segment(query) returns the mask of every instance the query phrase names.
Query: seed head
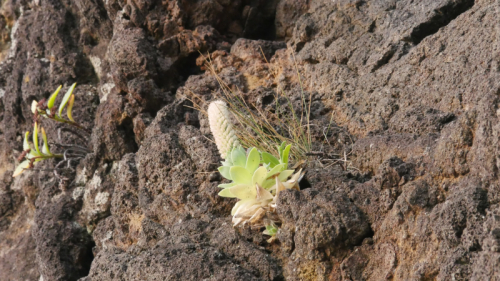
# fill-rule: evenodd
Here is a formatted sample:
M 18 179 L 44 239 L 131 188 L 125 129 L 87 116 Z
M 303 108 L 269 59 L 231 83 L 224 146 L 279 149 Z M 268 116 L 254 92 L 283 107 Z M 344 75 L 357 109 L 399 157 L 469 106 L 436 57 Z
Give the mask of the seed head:
M 217 146 L 222 158 L 226 160 L 226 155 L 235 147 L 239 146 L 240 144 L 234 130 L 233 126 L 229 117 L 229 111 L 226 105 L 226 103 L 220 100 L 210 102 L 207 112 L 211 131 L 214 137 Z

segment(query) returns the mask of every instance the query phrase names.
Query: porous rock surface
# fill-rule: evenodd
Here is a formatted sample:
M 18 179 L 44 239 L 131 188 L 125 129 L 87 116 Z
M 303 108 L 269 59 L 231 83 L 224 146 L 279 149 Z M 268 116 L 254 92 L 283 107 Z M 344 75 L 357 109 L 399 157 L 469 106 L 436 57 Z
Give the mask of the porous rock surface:
M 496 0 L 368 0 L 274 0 L 262 1 L 240 0 L 37 0 L 27 1 L 5 0 L 0 11 L 0 98 L 0 280 L 491 280 L 500 280 L 500 97 L 500 2 Z M 220 87 L 215 77 L 207 72 L 199 53 L 213 52 L 212 60 L 215 71 L 233 89 L 239 88 L 246 99 L 265 109 L 272 107 L 272 95 L 280 86 L 291 95 L 294 104 L 301 103 L 301 87 L 311 102 L 312 133 L 316 149 L 329 155 L 341 155 L 336 161 L 322 162 L 319 156 L 313 156 L 300 191 L 287 191 L 280 195 L 278 214 L 283 223 L 274 243 L 269 244 L 259 230 L 231 227 L 230 211 L 235 200 L 216 196 L 221 178 L 216 169 L 221 160 L 211 138 L 205 115 L 191 109 L 192 93 L 209 102 Z M 80 162 L 70 181 L 61 185 L 51 172 L 27 172 L 13 180 L 11 175 L 22 147 L 22 135 L 32 127 L 31 101 L 48 97 L 60 83 L 66 87 L 77 81 L 75 118 L 93 131 L 86 144 L 92 152 Z M 56 126 L 44 121 L 50 138 L 56 138 Z

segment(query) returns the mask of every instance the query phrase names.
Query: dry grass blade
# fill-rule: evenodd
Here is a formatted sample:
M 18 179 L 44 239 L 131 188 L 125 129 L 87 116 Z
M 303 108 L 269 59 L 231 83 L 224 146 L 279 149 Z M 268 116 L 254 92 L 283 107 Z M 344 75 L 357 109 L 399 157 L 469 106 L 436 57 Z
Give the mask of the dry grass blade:
M 274 154 L 276 153 L 276 146 L 284 142 L 292 145 L 292 153 L 290 153 L 293 162 L 297 163 L 307 161 L 307 153 L 311 151 L 311 144 L 310 115 L 312 96 L 306 97 L 303 88 L 298 67 L 295 63 L 295 71 L 299 77 L 300 91 L 300 104 L 295 106 L 292 100 L 292 96 L 297 97 L 297 94 L 284 90 L 279 84 L 274 94 L 274 112 L 267 110 L 247 101 L 243 93 L 238 89 L 232 89 L 218 74 L 209 57 L 205 57 L 206 62 L 205 66 L 217 81 L 220 87 L 220 91 L 215 93 L 217 99 L 223 100 L 227 105 L 235 120 L 238 137 L 245 148 L 255 147 L 261 151 L 265 151 Z M 204 102 L 203 98 L 191 92 L 192 96 L 189 100 L 193 103 L 193 109 L 197 110 L 206 115 Z M 271 75 L 277 80 L 276 75 L 277 71 L 272 71 Z M 272 67 L 271 63 L 267 62 L 268 66 Z

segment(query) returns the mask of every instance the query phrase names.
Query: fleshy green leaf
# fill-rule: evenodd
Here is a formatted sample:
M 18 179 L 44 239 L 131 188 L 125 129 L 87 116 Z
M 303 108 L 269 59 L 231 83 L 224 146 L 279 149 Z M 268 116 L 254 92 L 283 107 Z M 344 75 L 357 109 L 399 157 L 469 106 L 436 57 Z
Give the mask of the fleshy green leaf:
M 31 160 L 24 160 L 26 161 L 21 162 L 16 168 L 13 174 L 13 177 L 15 177 L 19 175 L 26 169 L 28 169 L 30 161 Z
M 267 176 L 270 177 L 274 175 L 279 173 L 284 170 L 286 164 L 280 164 L 278 165 L 277 165 L 269 171 Z
M 277 158 L 270 154 L 266 152 L 262 152 L 262 157 L 263 163 L 268 164 L 269 164 L 270 168 L 275 168 L 273 167 L 279 164 L 279 160 Z
M 29 131 L 25 133 L 25 135 L 23 143 L 23 150 L 25 151 L 31 148 L 28 141 L 29 133 L 30 133 Z
M 285 148 L 286 144 L 286 142 L 282 142 L 278 147 L 278 151 L 280 156 L 281 156 Z
M 275 184 L 275 179 L 273 178 L 269 179 L 268 179 L 263 183 L 262 187 L 267 190 L 274 186 Z
M 294 170 L 286 170 L 282 171 L 279 175 L 278 178 L 280 181 L 286 181 L 288 178 L 289 177 L 294 173 Z
M 50 97 L 47 103 L 47 106 L 50 110 L 53 107 L 57 96 L 60 91 L 62 87 L 62 85 L 60 85 L 56 90 Z
M 41 129 L 42 133 L 42 137 L 44 142 L 43 145 L 42 149 L 42 153 L 48 155 L 52 155 L 48 146 L 48 143 L 46 134 L 44 128 Z
M 217 186 L 220 188 L 228 188 L 236 185 L 236 183 L 232 182 L 233 183 L 221 184 Z
M 39 128 L 37 122 L 35 122 L 34 127 L 33 137 L 33 141 L 35 148 L 36 152 L 39 154 L 41 153 L 39 147 L 38 138 L 38 134 Z
M 257 149 L 256 148 L 252 148 L 248 154 L 248 156 L 246 162 L 246 166 L 247 171 L 252 172 L 256 170 L 259 166 L 260 162 L 260 155 Z
M 75 98 L 75 96 L 76 95 L 72 94 L 69 101 L 67 109 L 67 115 L 69 119 L 70 120 L 74 122 L 72 115 L 72 110 Z
M 61 102 L 61 103 L 59 107 L 59 117 L 62 117 L 62 112 L 69 100 L 76 86 L 76 83 L 74 83 L 66 93 Z
M 256 170 L 253 175 L 252 180 L 252 185 L 258 184 L 261 187 L 264 181 L 267 177 L 267 170 L 266 168 L 261 166 L 261 167 Z
M 231 180 L 230 169 L 230 167 L 228 166 L 222 166 L 218 168 L 218 170 L 223 177 L 227 179 Z
M 237 185 L 233 187 L 224 190 L 230 190 L 231 193 L 237 198 L 242 200 L 249 199 L 255 199 L 257 194 L 256 188 L 254 186 L 245 184 L 240 184 L 242 185 Z
M 234 166 L 230 168 L 230 172 L 231 178 L 235 183 L 242 184 L 247 184 L 251 183 L 252 178 L 252 174 L 249 173 L 245 168 L 238 166 Z
M 234 166 L 246 167 L 246 158 L 245 151 L 240 147 L 239 147 L 235 149 L 234 148 L 231 154 L 231 159 Z
M 281 163 L 283 163 L 288 164 L 289 158 L 289 154 L 291 149 L 291 145 L 287 145 L 280 156 L 281 158 Z M 285 170 L 287 167 L 288 166 L 285 166 Z
M 229 188 L 225 188 L 227 189 L 222 189 L 218 194 L 219 196 L 224 197 L 232 198 L 236 198 L 236 196 L 232 193 L 231 192 Z

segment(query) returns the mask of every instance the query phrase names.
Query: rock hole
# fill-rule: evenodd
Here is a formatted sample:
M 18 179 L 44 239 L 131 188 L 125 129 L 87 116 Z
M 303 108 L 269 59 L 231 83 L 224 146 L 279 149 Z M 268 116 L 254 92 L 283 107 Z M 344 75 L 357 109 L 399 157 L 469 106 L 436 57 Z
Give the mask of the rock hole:
M 275 97 L 272 95 L 267 95 L 269 96 L 264 96 L 262 99 L 262 104 L 264 105 L 268 105 L 272 103 L 273 101 L 274 103 Z
M 94 241 L 92 239 L 88 244 L 86 251 L 83 253 L 82 260 L 82 270 L 83 276 L 88 276 L 90 272 L 91 266 L 92 263 L 94 258 L 93 249 L 94 249 L 96 245 Z
M 300 190 L 304 190 L 305 189 L 311 188 L 312 186 L 309 181 L 308 181 L 306 177 L 304 177 L 299 183 Z
M 135 153 L 138 151 L 139 147 L 135 139 L 135 134 L 133 128 L 134 128 L 133 121 L 131 117 L 128 117 L 123 120 L 121 124 L 118 128 L 118 130 L 122 131 L 127 138 L 126 137 L 127 142 L 127 146 L 130 147 L 131 152 Z
M 305 60 L 307 62 L 313 65 L 316 64 L 320 63 L 319 62 L 318 60 L 311 58 L 309 58 Z
M 186 81 L 187 80 L 189 76 L 194 75 L 202 74 L 203 73 L 199 66 L 197 66 L 196 61 L 200 53 L 194 52 L 190 54 L 187 57 L 181 58 L 176 62 L 176 66 L 175 67 L 177 70 L 180 76 L 182 81 Z
M 378 61 L 377 62 L 373 69 L 373 71 L 375 71 L 381 67 L 386 64 L 391 60 L 394 55 L 396 51 L 396 50 L 393 46 L 391 49 L 384 54 L 382 58 Z
M 13 115 L 15 116 L 18 123 L 18 124 L 22 124 L 26 122 L 26 120 L 28 120 L 31 118 L 26 119 L 23 114 L 22 105 L 20 99 L 17 99 L 15 103 L 13 105 Z
M 411 41 L 416 45 L 420 43 L 425 37 L 435 34 L 440 28 L 447 25 L 461 14 L 467 11 L 474 5 L 475 1 L 473 0 L 464 0 L 460 1 L 450 1 L 450 3 L 434 11 L 435 13 L 433 17 L 428 21 L 421 24 L 414 29 L 411 34 Z
M 276 39 L 276 33 L 275 20 L 276 8 L 278 1 L 251 1 L 250 7 L 245 24 L 243 34 L 243 38 L 251 39 L 256 40 L 267 40 L 271 41 Z
M 295 52 L 300 52 L 303 48 L 305 46 L 305 42 L 300 42 L 296 44 L 295 47 Z
M 372 22 L 369 27 L 368 30 L 369 33 L 374 33 L 376 28 L 376 21 L 372 21 Z
M 365 235 L 359 240 L 361 241 L 356 244 L 352 246 L 371 245 L 373 244 L 373 240 L 374 232 L 370 225 L 365 233 Z

